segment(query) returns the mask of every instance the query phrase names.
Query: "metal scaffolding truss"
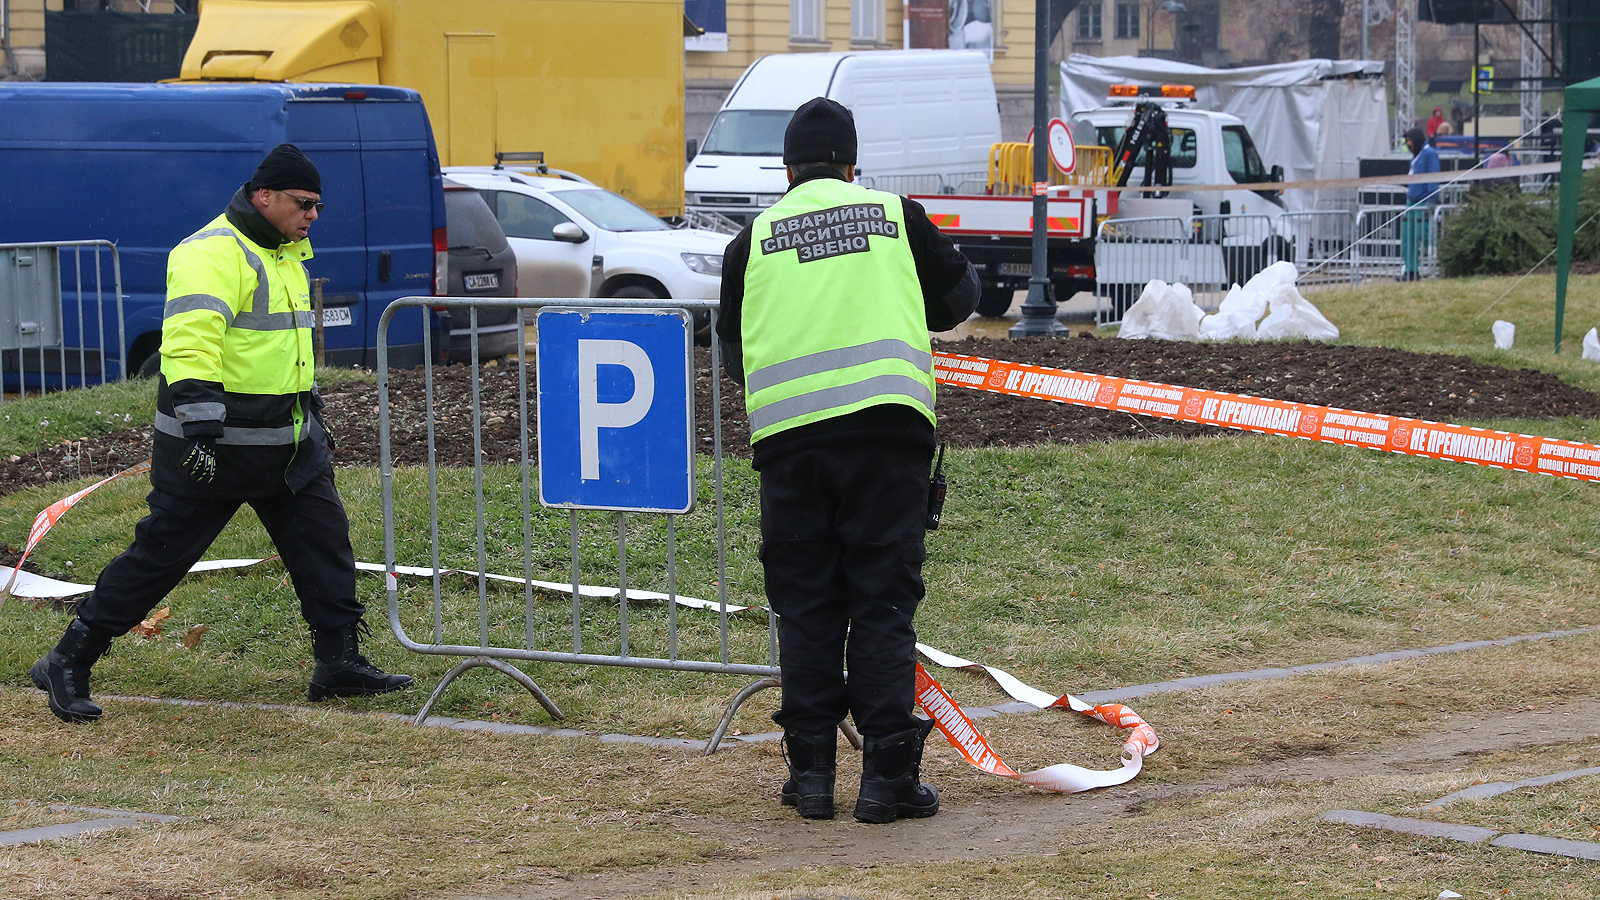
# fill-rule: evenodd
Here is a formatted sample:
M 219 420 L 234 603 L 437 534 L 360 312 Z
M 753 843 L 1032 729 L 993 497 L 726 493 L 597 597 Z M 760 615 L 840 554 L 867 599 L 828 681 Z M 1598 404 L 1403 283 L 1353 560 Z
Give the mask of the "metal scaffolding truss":
M 1570 19 L 1556 20 L 1552 0 L 1494 0 L 1507 17 L 1474 22 L 1474 74 L 1481 61 L 1481 30 L 1484 25 L 1513 26 L 1520 29 L 1520 66 L 1516 77 L 1496 73 L 1492 86 L 1482 92 L 1474 91 L 1474 121 L 1480 121 L 1483 93 L 1517 93 L 1519 102 L 1521 134 L 1535 132 L 1544 118 L 1543 93 L 1561 89 L 1565 82 L 1562 62 L 1557 59 L 1555 26 Z M 1416 27 L 1418 4 L 1401 2 L 1395 5 L 1395 103 L 1394 130 L 1396 146 L 1400 145 L 1404 132 L 1415 125 L 1414 113 L 1416 100 Z M 1475 73 L 1472 84 L 1478 85 Z
M 1524 28 L 1521 38 L 1520 55 L 1520 111 L 1521 133 L 1526 134 L 1535 130 L 1543 118 L 1542 99 L 1543 76 L 1547 73 L 1546 48 L 1551 45 L 1549 19 L 1549 0 L 1520 0 L 1519 18 L 1531 24 Z M 1541 79 L 1537 82 L 1529 80 L 1536 77 Z
M 1395 110 L 1393 128 L 1393 146 L 1397 148 L 1403 146 L 1403 135 L 1415 124 L 1414 113 L 1416 102 L 1416 47 L 1414 29 L 1416 5 L 1412 3 L 1402 2 L 1395 6 Z

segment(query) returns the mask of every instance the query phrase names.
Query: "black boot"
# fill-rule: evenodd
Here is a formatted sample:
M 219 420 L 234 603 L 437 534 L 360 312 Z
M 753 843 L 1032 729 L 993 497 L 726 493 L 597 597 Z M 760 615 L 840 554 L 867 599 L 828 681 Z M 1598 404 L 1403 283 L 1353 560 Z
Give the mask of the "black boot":
M 938 793 L 932 786 L 920 783 L 920 765 L 925 740 L 935 723 L 930 719 L 911 729 L 879 739 L 865 739 L 864 744 L 863 772 L 859 797 L 852 816 L 858 821 L 879 824 L 892 822 L 899 818 L 920 818 L 933 816 L 939 809 Z
M 790 776 L 782 787 L 781 801 L 784 806 L 796 806 L 804 819 L 831 819 L 835 816 L 834 795 L 836 764 L 836 738 L 833 729 L 823 733 L 807 734 L 786 731 L 783 740 L 783 747 Z
M 69 625 L 57 646 L 34 664 L 30 670 L 30 677 L 37 687 L 47 692 L 50 709 L 59 719 L 70 723 L 94 721 L 102 717 L 102 709 L 90 699 L 90 668 L 107 650 L 114 636 L 94 631 L 76 617 Z
M 313 650 L 317 664 L 310 682 L 308 696 L 311 701 L 319 701 L 332 696 L 349 696 L 378 694 L 402 689 L 413 684 L 412 676 L 388 674 L 374 666 L 359 652 L 359 632 L 371 633 L 363 619 L 341 628 L 313 631 Z

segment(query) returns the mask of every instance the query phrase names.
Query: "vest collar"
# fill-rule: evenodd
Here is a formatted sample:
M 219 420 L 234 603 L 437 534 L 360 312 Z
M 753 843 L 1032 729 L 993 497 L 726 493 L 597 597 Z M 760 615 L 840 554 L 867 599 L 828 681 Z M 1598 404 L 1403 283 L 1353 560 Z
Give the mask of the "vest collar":
M 286 238 L 264 218 L 251 202 L 247 183 L 237 191 L 225 210 L 226 219 L 254 244 L 268 251 L 293 251 L 303 260 L 312 256 L 308 238 L 296 241 Z

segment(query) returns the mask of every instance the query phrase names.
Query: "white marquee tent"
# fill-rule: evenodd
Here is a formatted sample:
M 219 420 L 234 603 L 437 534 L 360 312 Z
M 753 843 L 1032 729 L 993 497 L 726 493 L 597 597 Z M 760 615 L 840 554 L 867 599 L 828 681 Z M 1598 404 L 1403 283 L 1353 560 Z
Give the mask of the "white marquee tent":
M 1358 177 L 1360 159 L 1389 155 L 1389 119 L 1382 61 L 1313 60 L 1231 69 L 1214 69 L 1155 58 L 1127 57 L 1095 57 L 1075 53 L 1061 64 L 1061 117 L 1067 120 L 1074 111 L 1105 107 L 1111 84 L 1187 84 L 1195 86 L 1197 106 L 1237 115 L 1250 131 L 1266 166 L 1283 165 L 1286 182 Z M 1341 208 L 1354 204 L 1354 191 L 1288 191 L 1284 196 L 1290 211 Z

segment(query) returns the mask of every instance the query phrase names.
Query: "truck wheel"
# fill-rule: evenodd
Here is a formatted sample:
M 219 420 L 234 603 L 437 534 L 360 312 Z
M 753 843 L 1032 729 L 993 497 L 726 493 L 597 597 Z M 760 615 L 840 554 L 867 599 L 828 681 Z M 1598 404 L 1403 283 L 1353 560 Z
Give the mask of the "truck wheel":
M 980 316 L 995 318 L 1003 317 L 1010 308 L 1014 299 L 1015 291 L 1010 288 L 983 284 L 976 310 Z
M 154 378 L 159 374 L 161 358 L 159 351 L 151 353 L 144 358 L 136 371 L 135 377 L 142 378 Z
M 1077 279 L 1057 279 L 1052 282 L 1057 303 L 1064 303 L 1070 300 L 1079 292 L 1086 292 L 1093 294 L 1096 288 L 1096 284 L 1093 280 Z

